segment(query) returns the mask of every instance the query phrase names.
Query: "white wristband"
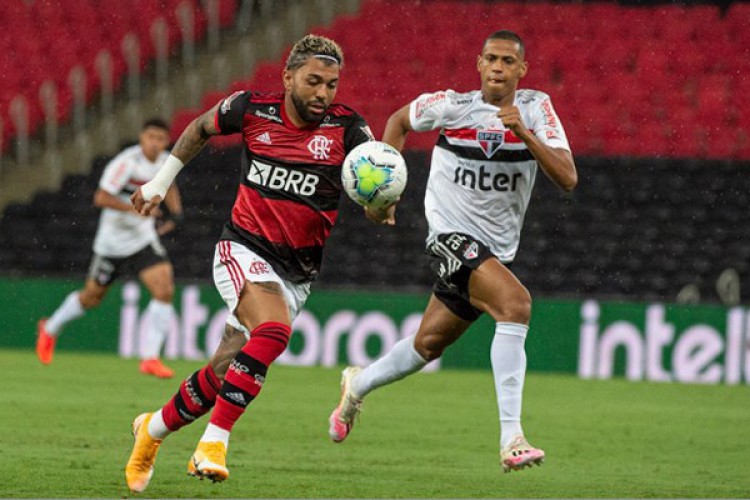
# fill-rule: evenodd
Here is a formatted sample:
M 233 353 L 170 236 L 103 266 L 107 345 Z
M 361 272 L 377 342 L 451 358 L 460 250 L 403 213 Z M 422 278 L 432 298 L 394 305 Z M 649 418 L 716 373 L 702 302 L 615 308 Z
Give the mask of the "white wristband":
M 168 158 L 152 180 L 141 186 L 141 192 L 143 197 L 146 201 L 150 201 L 155 196 L 159 196 L 164 200 L 166 193 L 177 175 L 184 166 L 183 162 L 178 158 L 170 154 Z

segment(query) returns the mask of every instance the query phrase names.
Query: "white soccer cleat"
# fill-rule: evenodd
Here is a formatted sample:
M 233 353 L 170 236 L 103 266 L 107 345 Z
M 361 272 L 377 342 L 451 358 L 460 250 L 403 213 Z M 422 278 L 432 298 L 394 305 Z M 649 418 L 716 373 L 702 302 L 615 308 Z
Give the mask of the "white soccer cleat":
M 339 404 L 332 413 L 329 418 L 329 436 L 335 442 L 341 442 L 347 437 L 354 425 L 354 422 L 361 410 L 362 400 L 355 397 L 351 391 L 352 381 L 354 377 L 360 373 L 363 369 L 353 366 L 345 368 L 342 372 L 341 385 L 341 399 Z
M 545 455 L 543 450 L 537 449 L 530 445 L 523 435 L 516 435 L 508 445 L 501 450 L 500 454 L 501 462 L 504 472 L 509 472 L 513 470 L 519 471 L 527 467 L 534 465 L 542 465 Z

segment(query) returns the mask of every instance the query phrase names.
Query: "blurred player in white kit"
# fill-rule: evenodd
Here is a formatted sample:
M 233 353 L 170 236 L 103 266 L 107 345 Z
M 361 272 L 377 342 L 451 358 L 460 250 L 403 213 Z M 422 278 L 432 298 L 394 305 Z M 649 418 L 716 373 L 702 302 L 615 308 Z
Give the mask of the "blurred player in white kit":
M 139 144 L 126 148 L 110 161 L 105 168 L 94 197 L 94 205 L 102 210 L 93 246 L 93 256 L 83 289 L 71 292 L 50 318 L 41 318 L 37 325 L 36 353 L 42 364 L 50 364 L 53 358 L 56 342 L 65 325 L 100 304 L 114 280 L 123 275 L 136 275 L 148 290 L 152 298 L 147 309 L 150 318 L 145 337 L 146 345 L 141 347 L 140 372 L 166 379 L 173 376 L 173 372 L 160 361 L 160 352 L 165 340 L 173 311 L 172 301 L 174 292 L 173 269 L 159 236 L 171 231 L 182 216 L 182 207 L 178 189 L 173 185 L 165 200 L 170 216 L 157 228 L 156 217 L 139 215 L 131 205 L 129 198 L 139 187 L 152 179 L 167 159 L 170 140 L 168 125 L 162 119 L 154 118 L 145 122 L 139 136 Z

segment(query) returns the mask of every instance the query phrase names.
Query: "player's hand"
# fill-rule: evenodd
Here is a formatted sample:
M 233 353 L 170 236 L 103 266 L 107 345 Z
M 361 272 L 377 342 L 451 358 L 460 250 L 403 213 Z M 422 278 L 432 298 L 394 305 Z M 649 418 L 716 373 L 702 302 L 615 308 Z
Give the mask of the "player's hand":
M 519 108 L 516 106 L 509 106 L 501 108 L 497 115 L 501 119 L 504 126 L 511 131 L 520 139 L 524 139 L 529 132 L 522 119 Z
M 364 207 L 365 216 L 371 221 L 377 224 L 394 226 L 396 222 L 395 217 L 395 211 L 398 200 L 390 205 L 380 208 L 375 208 L 368 206 Z
M 137 213 L 143 216 L 156 216 L 159 212 L 159 206 L 162 200 L 161 196 L 157 195 L 153 196 L 150 200 L 145 200 L 140 187 L 130 198 L 132 205 Z

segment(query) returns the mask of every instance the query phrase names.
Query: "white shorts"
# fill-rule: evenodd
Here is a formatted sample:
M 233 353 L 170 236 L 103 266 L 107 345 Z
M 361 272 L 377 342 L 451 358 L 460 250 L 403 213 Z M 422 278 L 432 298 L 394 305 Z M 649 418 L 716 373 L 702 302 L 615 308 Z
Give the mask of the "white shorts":
M 240 293 L 243 288 L 245 281 L 256 282 L 275 282 L 281 286 L 288 308 L 291 320 L 294 320 L 302 308 L 309 295 L 310 289 L 310 283 L 295 284 L 281 278 L 267 261 L 240 243 L 227 240 L 222 240 L 217 243 L 214 260 L 213 273 L 215 285 L 231 313 L 227 318 L 227 324 L 249 335 L 247 328 L 242 325 L 234 313 L 239 300 Z

